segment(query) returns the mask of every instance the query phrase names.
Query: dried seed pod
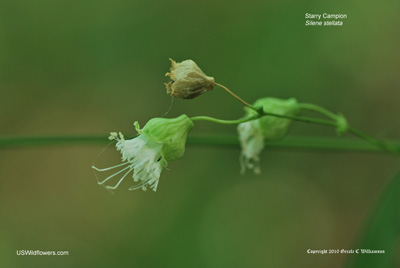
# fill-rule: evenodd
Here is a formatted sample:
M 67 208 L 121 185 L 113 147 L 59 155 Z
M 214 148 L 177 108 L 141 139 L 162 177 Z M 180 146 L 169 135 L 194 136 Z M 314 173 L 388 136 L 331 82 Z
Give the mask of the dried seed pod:
M 213 89 L 215 82 L 214 78 L 209 76 L 205 75 L 202 71 L 193 60 L 186 60 L 179 63 L 176 62 L 170 58 L 172 65 L 170 69 L 170 73 L 166 73 L 166 76 L 170 76 L 171 80 L 170 82 L 165 84 L 167 91 L 167 93 L 174 97 L 182 99 L 191 99 L 196 97 L 204 93 Z

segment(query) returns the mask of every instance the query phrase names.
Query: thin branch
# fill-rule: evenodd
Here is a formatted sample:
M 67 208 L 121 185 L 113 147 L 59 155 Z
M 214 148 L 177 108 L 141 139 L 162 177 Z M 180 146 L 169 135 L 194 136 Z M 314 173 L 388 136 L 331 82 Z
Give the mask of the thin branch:
M 386 153 L 378 147 L 362 140 L 339 138 L 307 137 L 299 137 L 289 136 L 279 141 L 266 141 L 266 148 L 286 149 L 307 150 L 338 151 L 370 152 L 377 153 Z M 89 145 L 96 145 L 103 146 L 110 142 L 107 135 L 87 135 L 85 136 L 49 136 L 45 137 L 35 136 L 27 137 L 0 137 L 0 149 L 51 146 Z M 206 145 L 232 147 L 239 148 L 239 142 L 236 136 L 213 136 L 209 137 L 193 136 L 188 136 L 187 145 Z M 400 140 L 385 142 L 400 149 Z
M 207 116 L 199 116 L 191 117 L 190 119 L 193 121 L 208 121 L 216 123 L 229 125 L 234 124 L 238 124 L 250 121 L 258 118 L 260 116 L 256 115 L 253 115 L 255 116 L 252 116 L 236 120 L 224 120 L 211 117 Z
M 252 108 L 252 106 L 245 101 L 230 90 L 228 88 L 221 84 L 217 83 L 214 84 L 224 89 L 225 90 L 240 102 L 246 106 L 250 108 Z

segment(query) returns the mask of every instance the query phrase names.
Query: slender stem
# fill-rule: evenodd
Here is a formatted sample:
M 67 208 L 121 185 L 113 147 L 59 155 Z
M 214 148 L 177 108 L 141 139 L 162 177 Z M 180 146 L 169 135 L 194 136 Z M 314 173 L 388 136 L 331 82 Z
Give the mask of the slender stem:
M 3 148 L 25 147 L 32 146 L 60 145 L 79 144 L 85 145 L 96 144 L 104 144 L 109 142 L 108 137 L 109 135 L 75 135 L 71 136 L 18 136 L 4 137 L 0 137 L 0 149 Z
M 223 85 L 218 83 L 216 83 L 214 84 L 224 89 L 225 90 L 235 98 L 243 104 L 248 107 L 254 109 L 252 106 L 245 101 L 235 94 L 233 92 Z
M 318 119 L 307 117 L 297 116 L 293 116 L 283 115 L 265 112 L 260 110 L 261 116 L 272 116 L 282 118 L 290 119 L 295 121 L 299 121 L 309 123 L 324 125 L 331 126 L 335 126 L 336 128 L 336 122 L 334 122 L 322 119 Z
M 204 116 L 199 116 L 191 117 L 190 119 L 193 121 L 199 121 L 201 120 L 206 121 L 210 121 L 216 123 L 229 125 L 230 124 L 238 124 L 249 121 L 253 120 L 259 117 L 258 115 L 254 115 L 254 116 L 249 117 L 236 120 L 227 120 L 217 119 L 212 117 Z
M 352 127 L 350 127 L 346 130 L 350 133 L 376 146 L 382 150 L 391 153 L 400 154 L 400 147 L 389 144 L 384 141 L 380 140 L 357 129 Z M 337 127 L 337 122 L 335 122 L 324 120 L 305 117 L 297 117 L 281 115 L 274 114 L 268 113 L 262 111 L 263 116 L 264 115 L 269 115 L 278 117 L 291 119 L 297 121 L 301 121 L 309 123 L 312 123 Z
M 365 140 L 370 143 L 387 152 L 398 154 L 400 154 L 400 147 L 398 146 L 392 146 L 394 145 L 388 143 L 385 141 L 377 139 L 355 128 L 351 128 L 351 126 L 348 130 L 348 132 L 360 138 Z
M 288 136 L 280 140 L 265 140 L 265 146 L 269 148 L 286 149 L 312 150 L 347 151 L 378 152 L 376 153 L 387 153 L 374 145 L 358 139 L 343 139 L 320 137 L 304 137 Z M 239 145 L 239 140 L 233 136 L 216 136 L 200 137 L 192 136 L 188 138 L 188 144 L 195 145 L 206 145 L 229 146 L 234 146 Z M 386 141 L 389 145 L 400 147 L 400 141 L 391 140 L 393 141 Z
M 360 140 L 350 139 L 344 139 L 316 137 L 299 137 L 289 136 L 284 139 L 277 141 L 266 141 L 266 147 L 268 147 L 279 149 L 323 150 L 336 151 L 351 151 L 383 153 L 381 149 L 374 145 Z M 0 149 L 51 146 L 80 145 L 98 145 L 103 146 L 110 142 L 109 141 L 106 135 L 88 135 L 86 136 L 57 136 L 37 137 L 33 136 L 29 137 L 0 137 Z M 239 142 L 236 136 L 211 136 L 207 137 L 193 136 L 189 136 L 187 142 L 190 145 L 208 145 L 238 147 Z M 400 148 L 400 140 L 395 140 L 391 141 L 386 141 L 384 142 L 394 148 Z
M 215 123 L 226 124 L 238 124 L 256 119 L 257 119 L 264 116 L 272 116 L 282 118 L 309 123 L 311 123 L 330 126 L 336 126 L 336 123 L 331 121 L 320 119 L 311 118 L 307 117 L 291 116 L 277 114 L 264 112 L 260 112 L 263 114 L 259 114 L 249 117 L 236 120 L 224 120 L 206 116 L 200 116 L 192 117 L 191 120 L 194 121 L 201 121 L 199 120 L 210 121 Z
M 322 114 L 335 121 L 334 122 L 325 120 L 305 117 L 291 116 L 282 115 L 264 112 L 262 107 L 254 107 L 246 102 L 223 85 L 218 83 L 214 84 L 222 88 L 243 104 L 253 110 L 257 112 L 258 115 L 252 118 L 247 118 L 236 120 L 224 120 L 216 119 L 211 117 L 203 116 L 193 117 L 192 119 L 193 121 L 200 120 L 204 120 L 222 124 L 237 124 L 248 121 L 256 119 L 263 116 L 272 116 L 310 123 L 325 125 L 336 127 L 340 126 L 339 125 L 340 116 L 324 108 L 314 104 L 306 103 L 300 103 L 299 106 L 302 109 L 306 109 L 314 111 Z M 400 154 L 400 148 L 395 148 L 382 141 L 362 132 L 359 130 L 354 128 L 348 127 L 347 130 L 350 133 L 376 146 L 385 151 L 393 153 Z
M 347 132 L 348 132 L 372 144 L 385 151 L 393 153 L 399 153 L 399 149 L 391 146 L 383 141 L 382 141 L 371 136 L 355 128 L 349 127 L 348 126 Z M 318 112 L 332 119 L 333 120 L 338 120 L 339 116 L 328 110 L 324 108 L 317 105 L 306 103 L 300 103 L 299 106 L 300 108 L 305 109 L 311 110 L 317 112 Z
M 337 122 L 322 119 L 318 119 L 306 117 L 294 116 L 283 115 L 265 112 L 261 109 L 259 109 L 258 114 L 253 116 L 237 120 L 223 120 L 210 117 L 206 116 L 199 116 L 190 118 L 194 121 L 204 120 L 222 124 L 238 124 L 249 121 L 257 119 L 264 116 L 272 116 L 282 118 L 309 123 L 324 125 L 328 126 L 337 127 Z M 400 154 L 400 147 L 396 146 L 395 147 L 385 142 L 375 138 L 357 129 L 349 127 L 348 132 L 370 143 L 384 151 L 391 153 Z
M 324 108 L 314 104 L 304 103 L 300 103 L 299 102 L 298 107 L 302 109 L 306 109 L 314 111 L 322 114 L 326 116 L 331 119 L 336 121 L 338 117 L 336 114 Z

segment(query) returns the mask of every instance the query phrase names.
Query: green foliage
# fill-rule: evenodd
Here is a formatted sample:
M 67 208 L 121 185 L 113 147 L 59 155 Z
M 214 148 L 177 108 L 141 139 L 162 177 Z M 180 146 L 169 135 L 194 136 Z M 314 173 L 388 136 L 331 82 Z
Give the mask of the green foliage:
M 385 254 L 357 254 L 351 261 L 350 268 L 389 268 L 394 267 L 394 259 L 400 234 L 400 171 L 391 182 L 389 182 L 370 220 L 369 221 L 364 234 L 357 248 L 361 249 L 384 250 Z

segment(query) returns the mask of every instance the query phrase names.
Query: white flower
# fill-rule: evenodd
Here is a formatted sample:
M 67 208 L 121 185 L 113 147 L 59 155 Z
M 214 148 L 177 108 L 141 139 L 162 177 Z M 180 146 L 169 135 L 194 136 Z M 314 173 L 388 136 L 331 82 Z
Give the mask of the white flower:
M 166 166 L 166 162 L 163 158 L 161 152 L 163 144 L 152 140 L 147 134 L 142 134 L 137 137 L 130 140 L 125 140 L 123 134 L 114 132 L 110 135 L 109 139 L 117 141 L 116 148 L 121 151 L 123 164 L 118 165 L 103 169 L 99 169 L 93 166 L 94 169 L 100 171 L 104 171 L 127 165 L 126 167 L 108 177 L 99 183 L 101 185 L 117 175 L 125 172 L 115 186 L 105 186 L 109 189 L 116 189 L 130 172 L 134 171 L 132 175 L 134 182 L 139 182 L 138 184 L 129 188 L 129 190 L 133 190 L 141 188 L 145 191 L 150 188 L 156 191 L 163 166 Z
M 125 166 L 119 171 L 111 175 L 98 184 L 102 185 L 119 174 L 124 173 L 115 186 L 106 186 L 107 189 L 116 189 L 129 173 L 133 171 L 132 178 L 137 184 L 129 188 L 129 190 L 135 190 L 140 188 L 143 190 L 150 188 L 156 191 L 158 186 L 159 180 L 163 167 L 167 167 L 167 161 L 173 161 L 182 158 L 184 154 L 187 136 L 193 125 L 192 121 L 187 115 L 182 115 L 176 118 L 152 118 L 141 130 L 137 122 L 134 123 L 137 131 L 140 135 L 127 141 L 122 134 L 114 132 L 110 133 L 109 139 L 117 141 L 116 146 L 117 150 L 121 152 L 123 163 L 118 165 L 102 169 L 92 166 L 92 168 L 98 171 L 106 171 Z
M 258 126 L 258 119 L 247 122 L 238 125 L 238 129 L 239 137 L 242 149 L 240 158 L 241 168 L 241 173 L 243 174 L 247 168 L 252 169 L 256 174 L 260 174 L 261 171 L 259 165 L 259 155 L 264 147 L 264 137 L 260 132 Z

